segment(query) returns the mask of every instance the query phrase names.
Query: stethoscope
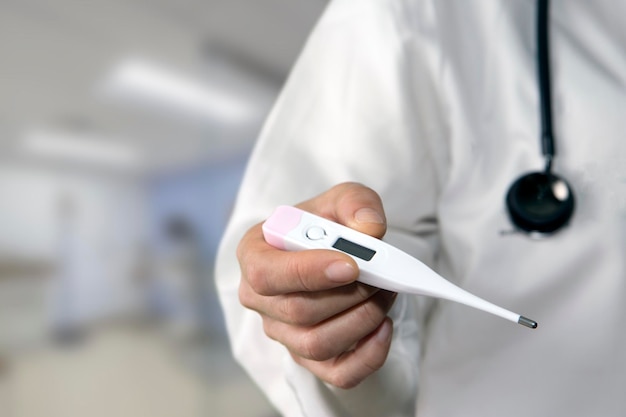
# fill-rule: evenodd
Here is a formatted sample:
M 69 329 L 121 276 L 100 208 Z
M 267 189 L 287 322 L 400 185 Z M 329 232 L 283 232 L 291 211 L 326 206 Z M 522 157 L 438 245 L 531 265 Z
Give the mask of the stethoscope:
M 562 178 L 552 173 L 552 164 L 555 154 L 552 119 L 548 33 L 549 0 L 537 0 L 537 56 L 538 82 L 540 101 L 541 127 L 541 142 L 542 150 L 545 160 L 545 171 L 527 173 L 518 178 L 509 189 L 506 196 L 506 203 L 511 221 L 520 230 L 535 236 L 543 236 L 551 234 L 559 230 L 569 222 L 574 210 L 574 196 L 570 185 Z

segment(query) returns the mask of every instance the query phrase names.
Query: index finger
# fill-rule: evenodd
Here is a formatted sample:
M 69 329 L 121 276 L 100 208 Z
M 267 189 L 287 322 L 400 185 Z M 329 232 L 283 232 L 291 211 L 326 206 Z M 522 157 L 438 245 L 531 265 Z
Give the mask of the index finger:
M 348 256 L 337 251 L 316 249 L 294 252 L 277 249 L 267 243 L 264 239 L 260 223 L 251 229 L 240 242 L 237 253 L 242 273 L 242 277 L 256 293 L 266 296 L 278 295 L 304 291 L 318 291 L 330 289 L 349 284 L 358 278 L 358 268 L 355 261 Z

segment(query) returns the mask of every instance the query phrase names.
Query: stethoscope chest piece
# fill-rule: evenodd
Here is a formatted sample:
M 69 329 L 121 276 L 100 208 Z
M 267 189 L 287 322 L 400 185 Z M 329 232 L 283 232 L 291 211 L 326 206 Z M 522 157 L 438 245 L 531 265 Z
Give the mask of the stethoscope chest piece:
M 506 202 L 511 220 L 517 228 L 529 233 L 541 235 L 548 235 L 558 230 L 568 223 L 574 210 L 575 202 L 572 190 L 568 183 L 558 176 L 549 172 L 533 172 L 522 176 L 515 181 L 507 193 Z
M 505 199 L 511 220 L 518 229 L 528 233 L 533 236 L 544 236 L 549 235 L 557 231 L 568 223 L 574 211 L 574 198 L 571 186 L 562 178 L 552 173 L 552 164 L 555 154 L 555 148 L 553 135 L 552 122 L 548 33 L 548 22 L 549 0 L 538 0 L 537 15 L 537 54 L 538 80 L 540 103 L 542 152 L 545 158 L 546 166 L 544 172 L 533 172 L 525 174 L 518 178 L 509 189 Z

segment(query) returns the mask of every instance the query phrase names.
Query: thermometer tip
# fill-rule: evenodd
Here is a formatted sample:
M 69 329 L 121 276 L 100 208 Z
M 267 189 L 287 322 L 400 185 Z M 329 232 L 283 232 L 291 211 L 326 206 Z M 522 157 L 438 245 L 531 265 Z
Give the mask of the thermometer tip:
M 518 323 L 525 326 L 533 329 L 537 328 L 538 325 L 536 321 L 530 319 L 523 316 L 520 316 L 518 320 Z

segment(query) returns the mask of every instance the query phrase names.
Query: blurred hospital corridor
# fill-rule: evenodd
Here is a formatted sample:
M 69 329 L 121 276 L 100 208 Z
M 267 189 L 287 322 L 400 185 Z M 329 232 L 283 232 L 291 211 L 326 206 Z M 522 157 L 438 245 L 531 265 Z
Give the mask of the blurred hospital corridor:
M 183 417 L 228 416 L 268 417 L 277 414 L 230 354 L 225 324 L 213 281 L 216 253 L 253 145 L 308 35 L 328 1 L 324 0 L 103 0 L 89 1 L 8 0 L 0 2 L 0 277 L 0 417 L 178 416 Z
M 25 167 L 7 163 L 0 167 L 0 229 L 0 415 L 4 417 L 145 416 L 240 416 L 263 417 L 276 415 L 267 401 L 231 356 L 222 315 L 213 284 L 213 257 L 241 174 L 242 163 L 217 163 L 160 177 L 144 178 L 85 172 L 80 176 L 57 167 Z
M 276 415 L 256 387 L 245 378 L 242 372 L 232 361 L 227 347 L 223 342 L 206 340 L 189 343 L 185 346 L 175 346 L 154 328 L 143 325 L 113 324 L 96 330 L 89 340 L 76 346 L 61 347 L 50 345 L 22 352 L 3 365 L 0 377 L 0 414 L 5 417 L 57 417 L 76 416 L 163 417 L 172 416 L 187 417 L 210 416 L 268 417 Z

